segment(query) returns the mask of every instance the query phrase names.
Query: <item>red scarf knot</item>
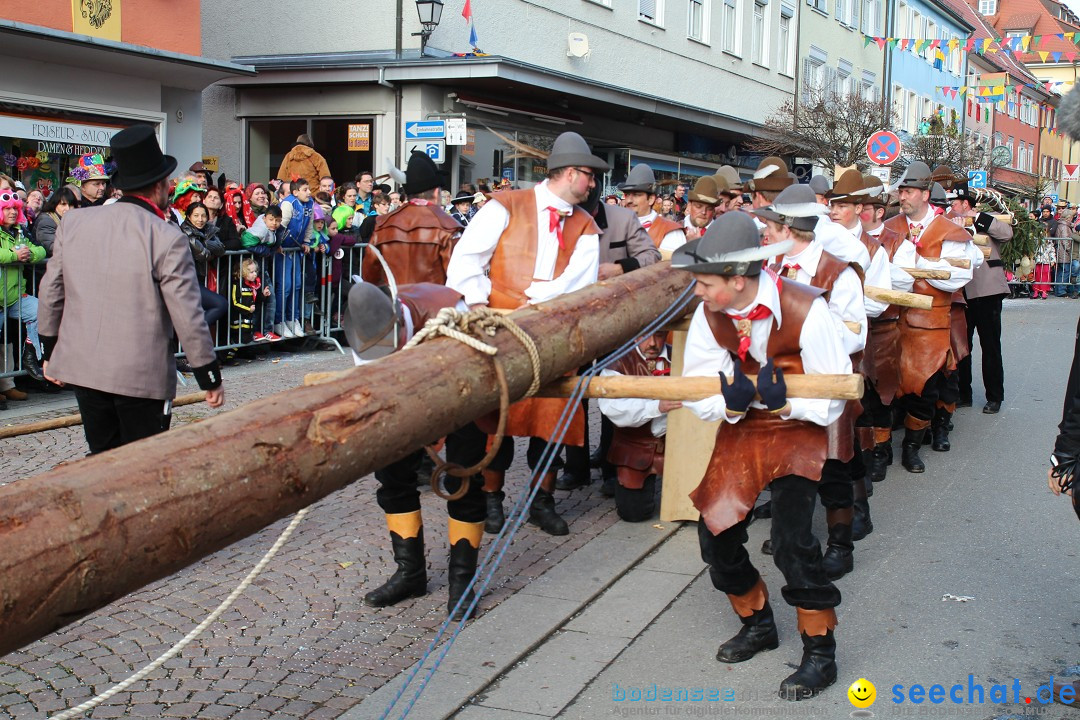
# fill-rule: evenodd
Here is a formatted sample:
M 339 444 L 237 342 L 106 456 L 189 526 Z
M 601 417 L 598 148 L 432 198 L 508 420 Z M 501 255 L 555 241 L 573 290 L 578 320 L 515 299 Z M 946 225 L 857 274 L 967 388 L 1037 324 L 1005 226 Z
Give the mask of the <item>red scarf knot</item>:
M 571 213 L 568 211 L 561 211 L 551 205 L 546 208 L 549 213 L 549 232 L 556 232 L 558 243 L 561 250 L 565 247 L 564 240 L 563 226 L 562 221 Z

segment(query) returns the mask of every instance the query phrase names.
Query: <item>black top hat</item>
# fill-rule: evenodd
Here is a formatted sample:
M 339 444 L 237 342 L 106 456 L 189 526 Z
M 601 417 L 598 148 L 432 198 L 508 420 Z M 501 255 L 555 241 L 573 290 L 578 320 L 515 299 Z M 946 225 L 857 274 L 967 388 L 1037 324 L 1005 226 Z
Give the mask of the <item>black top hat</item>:
M 154 130 L 150 125 L 140 124 L 124 129 L 113 136 L 110 142 L 113 159 L 117 168 L 112 179 L 113 186 L 123 191 L 127 191 L 147 187 L 170 175 L 177 167 L 177 160 L 173 157 L 162 153 Z
M 404 188 L 405 193 L 410 196 L 422 193 L 435 188 L 441 188 L 444 184 L 444 179 L 434 162 L 427 154 L 414 150 L 408 161 L 406 172 L 406 182 Z

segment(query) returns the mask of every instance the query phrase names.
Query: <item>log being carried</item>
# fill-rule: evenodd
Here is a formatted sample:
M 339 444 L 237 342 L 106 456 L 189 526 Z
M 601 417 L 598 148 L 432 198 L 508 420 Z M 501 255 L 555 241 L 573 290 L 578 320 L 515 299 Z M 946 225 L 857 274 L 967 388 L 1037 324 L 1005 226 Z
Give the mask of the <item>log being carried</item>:
M 336 382 L 290 390 L 132 445 L 58 467 L 27 482 L 18 481 L 0 488 L 0 655 L 6 654 L 144 585 L 164 577 L 269 525 L 499 407 L 499 392 L 492 363 L 464 344 L 441 338 L 346 374 Z M 688 286 L 689 277 L 658 264 L 586 288 L 572 295 L 514 314 L 515 321 L 536 343 L 541 363 L 541 380 L 547 384 L 631 339 L 672 304 Z M 526 349 L 509 333 L 501 332 L 485 341 L 497 347 L 513 400 L 522 397 L 533 379 Z
M 727 213 L 713 222 L 703 237 L 675 251 L 673 265 L 692 272 L 698 283 L 694 292 L 705 300 L 694 313 L 687 339 L 684 376 L 733 375 L 733 382 L 722 381 L 722 394 L 685 405 L 705 421 L 722 420 L 706 474 L 691 496 L 702 517 L 698 538 L 715 587 L 726 593 L 744 628 L 721 646 L 716 658 L 727 663 L 748 660 L 761 650 L 777 647 L 778 639 L 765 584 L 743 546 L 751 508 L 760 491 L 772 483 L 772 536 L 775 561 L 785 578 L 784 599 L 796 606 L 804 651 L 800 668 L 781 683 L 780 694 L 793 700 L 811 696 L 836 681 L 834 614 L 841 596 L 822 569 L 820 547 L 811 526 L 818 481 L 829 451 L 826 426 L 840 418 L 843 401 L 794 399 L 787 396 L 783 373 L 850 374 L 851 364 L 821 291 L 787 281 L 762 268 L 762 261 L 791 245 L 762 248 L 755 222 L 745 213 Z M 744 370 L 756 374 L 758 401 Z

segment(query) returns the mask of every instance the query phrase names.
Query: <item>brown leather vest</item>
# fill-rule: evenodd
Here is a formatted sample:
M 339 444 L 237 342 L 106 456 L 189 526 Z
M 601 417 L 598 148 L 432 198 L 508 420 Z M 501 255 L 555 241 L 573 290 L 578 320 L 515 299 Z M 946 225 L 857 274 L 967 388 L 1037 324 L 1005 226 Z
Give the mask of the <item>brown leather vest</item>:
M 538 239 L 536 194 L 533 188 L 500 192 L 494 199 L 509 212 L 509 221 L 497 244 L 490 263 L 489 278 L 492 283 L 488 306 L 495 308 L 515 309 L 528 302 L 525 291 L 533 282 Z M 579 239 L 582 235 L 599 234 L 599 229 L 590 215 L 575 205 L 572 214 L 563 220 L 564 242 L 557 255 L 554 276 L 559 276 L 567 266 Z
M 432 283 L 418 283 L 398 286 L 398 298 L 411 314 L 414 332 L 423 328 L 427 321 L 437 315 L 440 310 L 447 307 L 453 307 L 464 298 L 460 293 L 443 285 Z
M 828 429 L 806 421 L 785 420 L 765 410 L 751 409 L 737 424 L 723 423 L 718 430 L 712 455 L 704 477 L 690 497 L 711 532 L 717 534 L 741 521 L 751 509 L 758 495 L 774 478 L 795 474 L 818 482 L 828 451 Z M 780 305 L 783 326 L 777 329 L 774 319 L 766 354 L 787 374 L 803 373 L 800 338 L 805 320 L 813 301 L 822 295 L 822 290 L 786 280 L 780 280 Z M 704 311 L 715 342 L 737 358 L 739 339 L 733 322 L 725 314 Z M 756 375 L 761 366 L 749 353 L 742 369 L 749 375 Z
M 615 465 L 620 485 L 630 489 L 641 489 L 646 478 L 651 474 L 662 475 L 663 469 L 665 438 L 652 436 L 651 421 L 637 427 L 615 427 L 607 458 L 609 462 Z M 610 368 L 623 375 L 649 377 L 653 375 L 646 360 L 636 351 L 631 351 Z
M 900 394 L 920 394 L 927 380 L 939 370 L 953 370 L 956 366 L 956 355 L 952 347 L 951 326 L 952 292 L 939 290 L 925 280 L 916 279 L 913 286 L 914 293 L 932 296 L 932 306 L 930 310 L 903 308 L 900 317 L 900 330 L 902 346 L 900 357 Z M 972 238 L 964 230 L 945 218 L 937 216 L 922 230 L 916 249 L 919 256 L 937 258 L 941 256 L 941 249 L 944 241 L 969 242 Z M 887 223 L 888 227 L 908 237 L 907 221 L 903 215 L 898 215 Z
M 424 206 L 408 203 L 393 212 L 376 218 L 371 244 L 381 252 L 398 285 L 424 283 L 445 284 L 447 266 L 453 249 L 463 229 L 459 223 L 435 205 Z M 373 252 L 365 252 L 362 265 L 362 276 L 365 282 L 382 285 L 387 283 L 382 265 Z
M 896 252 L 899 248 L 906 237 L 898 233 L 886 224 L 883 228 L 877 239 L 880 245 L 887 251 L 890 262 L 892 262 Z M 884 322 L 898 320 L 900 313 L 900 307 L 895 305 L 890 305 L 879 317 L 871 320 L 871 325 L 879 321 Z
M 845 462 L 851 460 L 854 450 L 854 420 L 861 412 L 861 405 L 853 401 L 849 401 L 841 418 L 828 427 L 829 435 L 829 457 L 839 459 Z M 810 285 L 823 291 L 823 296 L 828 302 L 834 283 L 848 267 L 855 268 L 853 263 L 844 262 L 827 251 L 822 250 L 816 273 L 812 279 Z M 861 372 L 865 369 L 862 366 L 863 352 L 851 356 L 852 365 L 856 372 Z M 781 266 L 779 262 L 773 265 L 773 269 L 778 272 Z
M 650 226 L 647 230 L 648 234 L 653 241 L 655 246 L 659 248 L 663 240 L 667 234 L 673 231 L 684 231 L 683 226 L 675 222 L 662 217 L 658 215 L 652 222 Z

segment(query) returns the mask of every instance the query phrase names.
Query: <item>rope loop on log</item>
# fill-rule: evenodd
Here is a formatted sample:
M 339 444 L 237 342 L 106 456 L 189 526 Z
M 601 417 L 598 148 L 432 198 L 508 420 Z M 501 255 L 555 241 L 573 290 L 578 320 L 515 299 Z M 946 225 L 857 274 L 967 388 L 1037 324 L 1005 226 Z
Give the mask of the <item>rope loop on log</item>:
M 502 444 L 510 402 L 509 391 L 504 370 L 497 356 L 498 349 L 482 340 L 482 336 L 493 337 L 500 326 L 511 333 L 526 349 L 532 369 L 532 381 L 525 397 L 532 397 L 540 389 L 540 363 L 539 354 L 531 337 L 508 317 L 487 307 L 476 308 L 466 313 L 451 307 L 441 309 L 435 317 L 428 320 L 425 325 L 402 349 L 407 350 L 435 337 L 443 336 L 451 338 L 491 357 L 499 386 L 500 402 L 497 430 L 485 456 L 474 466 L 467 468 L 445 461 L 430 445 L 424 448 L 435 465 L 430 482 L 432 490 L 439 498 L 449 501 L 458 500 L 468 492 L 472 477 L 479 473 L 492 462 Z M 447 493 L 439 480 L 444 475 L 461 478 L 461 485 L 455 493 Z

